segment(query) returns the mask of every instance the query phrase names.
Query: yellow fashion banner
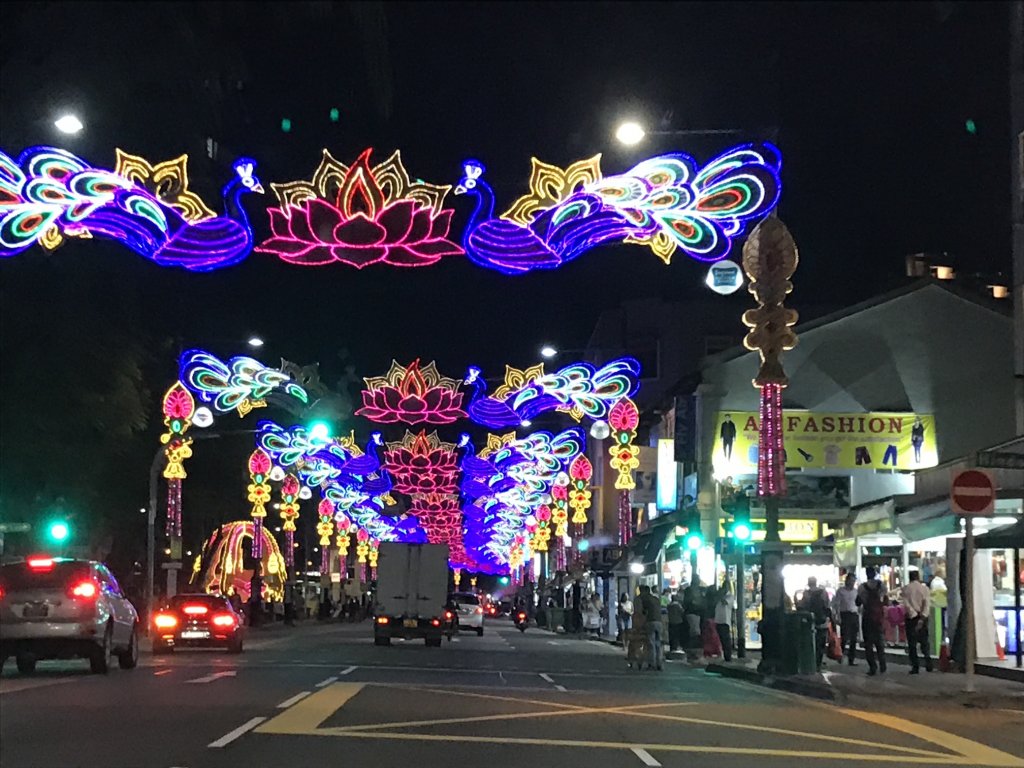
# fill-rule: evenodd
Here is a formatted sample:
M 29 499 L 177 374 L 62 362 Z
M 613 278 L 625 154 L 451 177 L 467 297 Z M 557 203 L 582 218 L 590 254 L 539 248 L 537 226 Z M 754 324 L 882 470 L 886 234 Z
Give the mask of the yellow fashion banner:
M 934 466 L 938 463 L 933 416 L 924 414 L 879 412 L 859 413 L 827 413 L 786 410 L 783 415 L 784 444 L 787 468 L 846 469 L 892 469 L 911 470 Z M 756 473 L 757 464 L 759 425 L 756 412 L 720 411 L 716 422 L 714 451 L 712 459 L 716 477 Z

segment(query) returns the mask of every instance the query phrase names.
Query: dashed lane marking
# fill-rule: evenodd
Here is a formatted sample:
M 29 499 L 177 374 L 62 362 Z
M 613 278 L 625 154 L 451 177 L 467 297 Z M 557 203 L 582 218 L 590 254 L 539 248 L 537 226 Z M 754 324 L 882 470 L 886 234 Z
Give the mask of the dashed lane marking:
M 251 719 L 242 725 L 226 734 L 220 738 L 208 744 L 208 748 L 222 748 L 247 732 L 255 728 L 267 719 L 264 717 L 258 716 Z
M 559 684 L 557 684 L 553 687 L 560 692 L 567 692 L 567 689 L 563 686 Z
M 286 709 L 297 703 L 303 699 L 311 695 L 312 691 L 303 691 L 285 700 L 277 705 L 277 709 Z
M 554 684 L 554 680 L 546 673 L 539 673 L 539 676 L 544 680 L 549 683 L 550 683 Z
M 354 671 L 354 670 L 358 669 L 358 666 L 349 666 L 345 669 L 343 670 L 338 674 L 343 675 L 347 675 Z
M 315 685 L 316 688 L 322 688 L 338 680 L 338 676 L 329 677 Z
M 233 670 L 214 673 L 186 681 L 186 683 L 197 684 L 201 684 L 210 683 L 222 678 L 231 677 L 235 677 L 238 673 Z

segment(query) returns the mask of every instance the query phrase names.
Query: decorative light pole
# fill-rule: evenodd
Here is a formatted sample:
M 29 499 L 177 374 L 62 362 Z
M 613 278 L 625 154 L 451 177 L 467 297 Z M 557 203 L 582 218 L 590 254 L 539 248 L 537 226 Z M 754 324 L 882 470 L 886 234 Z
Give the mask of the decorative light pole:
M 250 478 L 247 498 L 253 504 L 250 513 L 253 522 L 252 529 L 251 555 L 254 562 L 250 591 L 250 601 L 252 608 L 250 616 L 250 623 L 258 623 L 259 610 L 262 600 L 262 566 L 263 524 L 266 514 L 265 506 L 270 500 L 271 489 L 268 480 L 272 466 L 271 457 L 258 447 L 250 456 L 248 463 Z
M 335 517 L 335 506 L 333 502 L 326 498 L 320 501 L 318 508 L 319 520 L 317 527 L 317 532 L 320 537 L 319 544 L 321 555 L 321 562 L 320 567 L 321 577 L 329 575 L 330 557 L 330 537 L 334 531 Z
M 191 438 L 186 438 L 185 434 L 192 424 L 191 420 L 196 410 L 195 401 L 191 393 L 178 380 L 165 394 L 162 403 L 164 423 L 168 431 L 160 436 L 161 444 L 167 445 L 163 452 L 167 461 L 162 475 L 167 481 L 168 491 L 165 534 L 178 542 L 177 548 L 172 543 L 172 550 L 180 548 L 180 538 L 182 534 L 181 500 L 182 480 L 187 477 L 183 464 L 185 460 L 192 456 Z
M 639 448 L 633 444 L 639 422 L 639 410 L 631 399 L 627 397 L 618 401 L 609 411 L 608 422 L 612 430 L 613 445 L 609 449 L 611 454 L 610 467 L 618 473 L 614 483 L 614 488 L 620 491 L 618 501 L 618 545 L 624 546 L 628 544 L 631 537 L 632 529 L 630 491 L 636 487 L 632 472 L 639 467 Z
M 286 545 L 284 557 L 286 564 L 290 567 L 294 566 L 294 534 L 296 529 L 295 522 L 299 516 L 299 505 L 298 500 L 300 485 L 298 478 L 290 473 L 285 476 L 281 486 L 282 501 L 280 505 L 280 516 L 283 521 L 282 528 L 285 534 Z
M 790 279 L 798 265 L 798 253 L 794 240 L 785 225 L 775 216 L 761 222 L 752 232 L 743 249 L 743 267 L 750 281 L 748 289 L 758 302 L 758 308 L 744 312 L 743 321 L 750 329 L 744 341 L 746 348 L 760 352 L 761 364 L 753 383 L 760 391 L 758 470 L 757 493 L 764 499 L 766 514 L 766 538 L 762 545 L 762 577 L 763 645 L 761 669 L 769 674 L 776 667 L 780 656 L 781 621 L 784 608 L 784 588 L 782 574 L 783 547 L 779 539 L 778 524 L 779 499 L 786 495 L 785 460 L 783 432 L 782 390 L 789 384 L 781 360 L 782 352 L 795 348 L 798 339 L 792 328 L 798 320 L 797 311 L 783 307 L 785 298 L 792 290 Z

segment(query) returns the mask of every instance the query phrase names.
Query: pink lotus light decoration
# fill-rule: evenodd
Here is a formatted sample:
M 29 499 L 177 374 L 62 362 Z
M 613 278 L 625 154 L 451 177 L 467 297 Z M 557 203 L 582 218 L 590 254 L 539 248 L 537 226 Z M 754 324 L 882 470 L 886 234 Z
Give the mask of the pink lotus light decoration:
M 441 208 L 450 186 L 411 182 L 397 151 L 380 165 L 371 168 L 369 161 L 372 150 L 367 148 L 349 168 L 325 151 L 311 182 L 300 181 L 271 185 L 281 207 L 268 209 L 273 236 L 254 248 L 260 252 L 273 253 L 283 260 L 297 265 L 321 265 L 340 262 L 359 269 L 376 262 L 403 267 L 428 266 L 444 256 L 464 254 L 464 250 L 448 238 L 453 210 Z
M 614 404 L 609 412 L 608 421 L 611 426 L 616 430 L 626 432 L 634 430 L 638 426 L 639 420 L 639 413 L 637 407 L 633 401 L 628 398 L 623 398 Z
M 458 489 L 459 466 L 454 444 L 441 442 L 435 431 L 428 436 L 424 429 L 417 435 L 407 431 L 402 442 L 389 443 L 384 453 L 384 466 L 392 478 L 395 491 L 408 494 L 455 493 Z
M 193 395 L 178 381 L 166 393 L 162 404 L 163 408 L 163 414 L 166 419 L 178 419 L 184 421 L 190 420 L 195 411 L 195 403 Z
M 434 424 L 449 424 L 467 415 L 462 408 L 463 394 L 458 391 L 459 381 L 440 376 L 433 361 L 422 368 L 418 359 L 405 368 L 394 360 L 386 376 L 365 378 L 367 388 L 362 392 L 363 406 L 354 413 L 380 423 L 398 423 L 415 424 L 424 422 Z

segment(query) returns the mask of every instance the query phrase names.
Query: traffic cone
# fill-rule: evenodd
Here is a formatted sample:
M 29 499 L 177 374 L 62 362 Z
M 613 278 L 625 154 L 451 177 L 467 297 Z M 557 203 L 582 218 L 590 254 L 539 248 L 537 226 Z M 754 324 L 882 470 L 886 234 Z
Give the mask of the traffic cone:
M 941 646 L 938 661 L 938 667 L 941 672 L 951 672 L 951 664 L 949 648 L 948 644 L 944 643 Z
M 998 660 L 1002 661 L 1006 659 L 1004 649 L 997 639 L 996 644 L 996 653 Z

